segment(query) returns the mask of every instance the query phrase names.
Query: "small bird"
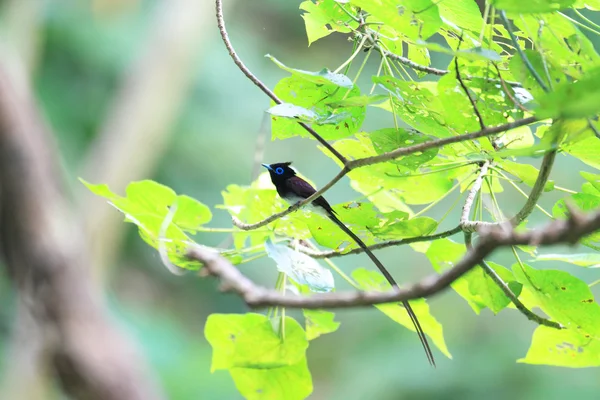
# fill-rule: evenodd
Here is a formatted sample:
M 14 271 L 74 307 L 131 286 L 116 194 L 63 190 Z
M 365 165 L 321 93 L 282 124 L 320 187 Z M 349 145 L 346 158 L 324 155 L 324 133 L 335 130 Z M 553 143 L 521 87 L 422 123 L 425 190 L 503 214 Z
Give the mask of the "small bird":
M 278 195 L 292 205 L 306 199 L 315 193 L 316 189 L 303 179 L 297 176 L 295 170 L 290 166 L 292 162 L 282 162 L 284 163 L 265 164 L 261 164 L 269 171 L 272 182 L 276 188 Z M 360 246 L 379 269 L 394 289 L 398 289 L 398 285 L 391 275 L 383 265 L 368 248 L 362 240 L 355 234 L 339 219 L 329 203 L 320 195 L 311 202 L 312 210 L 322 215 L 327 217 L 335 223 Z M 424 332 L 412 308 L 408 302 L 404 300 L 403 305 L 411 319 L 431 365 L 435 366 L 435 361 L 430 347 Z

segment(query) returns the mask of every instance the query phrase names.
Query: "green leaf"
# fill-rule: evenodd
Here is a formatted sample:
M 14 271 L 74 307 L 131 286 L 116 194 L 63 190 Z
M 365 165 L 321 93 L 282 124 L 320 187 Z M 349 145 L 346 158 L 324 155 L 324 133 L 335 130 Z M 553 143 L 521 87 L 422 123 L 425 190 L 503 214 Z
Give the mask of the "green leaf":
M 319 115 L 313 111 L 293 104 L 287 103 L 281 103 L 283 104 L 278 104 L 268 109 L 266 112 L 274 116 L 286 118 L 290 118 L 309 123 L 313 123 L 319 119 Z
M 269 238 L 265 243 L 265 248 L 268 256 L 276 262 L 278 270 L 284 273 L 295 282 L 302 285 L 307 285 L 311 291 L 318 292 L 328 292 L 334 289 L 335 285 L 331 271 L 323 267 L 314 259 L 305 254 L 295 251 L 286 245 L 274 244 Z
M 265 315 L 252 313 L 240 314 L 215 314 L 210 315 L 207 319 L 204 332 L 207 340 L 213 349 L 211 371 L 235 368 L 269 369 L 293 365 L 305 359 L 305 353 L 308 346 L 308 341 L 305 333 L 297 321 L 289 317 L 285 318 L 285 332 L 282 339 L 273 329 L 271 322 Z
M 431 339 L 441 352 L 449 358 L 452 358 L 446 346 L 443 334 L 443 326 L 430 314 L 429 307 L 425 299 L 420 299 L 409 302 L 423 330 Z M 363 290 L 388 291 L 392 288 L 383 276 L 378 272 L 360 268 L 352 271 L 352 276 Z M 412 322 L 405 309 L 399 303 L 391 304 L 376 305 L 376 307 L 394 321 L 413 331 L 416 331 Z
M 550 118 L 582 118 L 596 115 L 600 110 L 600 67 L 589 72 L 581 79 L 576 82 L 566 82 L 556 87 L 553 91 L 538 97 L 537 100 L 540 106 L 536 111 L 536 115 L 541 119 Z
M 231 215 L 235 216 L 245 223 L 256 223 L 274 214 L 285 210 L 289 205 L 278 196 L 268 173 L 264 172 L 249 186 L 229 185 L 226 190 L 222 192 L 224 203 L 220 208 L 226 209 Z M 252 231 L 237 231 L 233 233 L 235 248 L 242 248 L 249 237 L 251 245 L 261 245 L 272 233 L 269 229 L 278 234 L 299 239 L 307 239 L 311 237 L 301 212 L 295 212 L 286 217 L 273 222 L 267 225 L 267 229 L 263 229 Z
M 305 318 L 305 326 L 307 339 L 310 341 L 315 339 L 322 335 L 334 332 L 339 328 L 340 324 L 339 322 L 334 321 L 335 315 L 333 312 L 322 310 L 311 310 L 303 309 L 303 313 Z
M 277 66 L 286 71 L 291 73 L 295 77 L 301 78 L 317 85 L 326 85 L 333 84 L 333 85 L 348 89 L 352 89 L 354 86 L 351 79 L 342 74 L 332 72 L 325 68 L 323 70 L 316 72 L 306 71 L 298 69 L 294 69 L 286 66 L 272 56 L 267 54 L 266 57 L 273 61 Z
M 466 251 L 465 246 L 454 242 L 446 238 L 432 242 L 426 253 L 427 258 L 429 259 L 436 272 L 441 273 L 451 268 L 462 258 Z M 474 311 L 478 314 L 486 305 L 479 295 L 472 294 L 469 288 L 473 283 L 472 282 L 481 278 L 476 270 L 472 270 L 464 275 L 460 278 L 452 283 L 451 286 L 460 296 L 464 298 Z
M 350 202 L 332 206 L 340 220 L 362 239 L 365 244 L 369 245 L 375 243 L 375 238 L 369 230 L 380 222 L 376 211 L 372 203 L 354 202 Z M 331 220 L 317 213 L 311 213 L 304 214 L 306 224 L 313 237 L 320 245 L 333 249 L 343 248 L 347 250 L 359 247 L 354 241 Z
M 578 254 L 550 254 L 538 255 L 535 259 L 530 261 L 560 261 L 584 267 L 596 268 L 600 267 L 600 253 L 586 253 L 584 254 L 580 253 Z
M 370 105 L 375 103 L 379 103 L 388 99 L 388 95 L 377 94 L 375 95 L 367 95 L 357 96 L 339 100 L 333 100 L 324 102 L 329 106 L 333 108 L 354 107 L 358 107 Z
M 439 98 L 435 94 L 435 85 L 431 82 L 409 82 L 388 76 L 373 76 L 372 81 L 386 90 L 392 95 L 392 104 L 399 117 L 407 124 L 413 128 L 423 133 L 437 137 L 447 137 L 451 135 L 446 125 L 445 116 L 445 109 Z M 388 102 L 378 107 L 390 110 L 393 110 Z
M 510 304 L 510 300 L 499 287 L 484 271 L 480 266 L 474 270 L 478 279 L 471 279 L 469 282 L 469 289 L 472 294 L 479 297 L 482 303 L 486 305 L 490 310 L 496 314 Z M 515 279 L 513 273 L 509 270 L 502 266 L 488 260 L 487 264 L 492 268 L 517 296 L 519 295 L 522 287 Z
M 531 131 L 531 128 L 527 126 L 522 126 L 508 131 L 500 135 L 497 141 L 498 145 L 503 145 L 509 149 L 527 149 L 532 147 L 535 143 L 535 141 Z
M 577 0 L 531 0 L 527 1 L 513 0 L 492 0 L 492 5 L 498 9 L 520 14 L 531 13 L 538 13 L 551 12 L 560 10 L 571 7 L 575 2 Z
M 552 319 L 580 335 L 600 339 L 600 306 L 595 302 L 594 297 L 586 283 L 564 271 L 552 270 L 537 270 L 525 264 L 522 269 L 517 263 L 512 269 L 515 277 L 528 291 L 541 309 Z
M 390 223 L 386 223 L 380 227 L 372 228 L 371 230 L 375 236 L 381 239 L 397 239 L 422 236 L 427 235 L 434 231 L 439 223 L 430 217 L 417 217 L 412 219 L 392 222 Z
M 584 212 L 591 212 L 597 210 L 600 206 L 600 196 L 584 193 L 578 193 L 569 197 L 568 201 Z M 580 240 L 580 243 L 592 248 L 600 251 L 600 231 L 586 236 Z M 568 217 L 568 211 L 565 199 L 560 199 L 554 206 L 552 211 L 553 217 L 564 219 Z
M 317 40 L 327 36 L 334 32 L 348 33 L 357 28 L 359 24 L 344 12 L 335 0 L 319 0 L 318 2 L 308 1 L 303 1 L 300 5 L 299 9 L 307 11 L 301 15 L 304 20 L 308 39 L 309 45 Z M 351 7 L 346 8 L 351 10 Z
M 283 102 L 293 104 L 300 107 L 311 110 L 318 115 L 325 116 L 325 119 L 343 115 L 341 120 L 328 121 L 328 125 L 312 126 L 324 139 L 329 140 L 337 139 L 349 136 L 359 130 L 365 117 L 366 110 L 364 106 L 354 107 L 341 107 L 336 108 L 330 107 L 327 103 L 360 96 L 360 91 L 357 86 L 349 90 L 330 83 L 318 84 L 305 79 L 296 75 L 282 79 L 275 87 L 274 92 Z M 312 137 L 294 120 L 272 116 L 272 125 L 273 139 L 283 139 L 295 136 Z M 326 122 L 321 118 L 320 123 Z
M 531 345 L 525 357 L 517 361 L 521 363 L 578 368 L 600 366 L 600 341 L 585 337 L 570 329 L 564 329 L 560 330 L 544 326 L 538 326 L 534 332 Z
M 499 166 L 504 170 L 510 174 L 522 180 L 527 186 L 533 187 L 536 181 L 539 174 L 539 170 L 531 165 L 529 164 L 521 164 L 505 159 L 499 162 Z M 554 189 L 554 180 L 548 180 L 544 186 L 544 191 L 550 191 Z
M 593 174 L 588 172 L 582 171 L 580 171 L 580 175 L 588 182 L 597 190 L 600 191 L 600 174 Z
M 250 400 L 275 399 L 303 400 L 311 394 L 313 389 L 312 380 L 305 356 L 302 360 L 295 364 L 283 367 L 266 369 L 258 368 L 233 368 L 229 370 L 237 389 L 244 398 Z
M 211 211 L 207 206 L 188 196 L 184 195 L 178 196 L 172 189 L 150 180 L 139 181 L 130 183 L 126 189 L 126 197 L 119 196 L 111 191 L 107 185 L 94 185 L 80 179 L 83 184 L 93 193 L 108 199 L 111 204 L 125 215 L 125 221 L 133 223 L 138 226 L 140 237 L 150 245 L 158 249 L 162 226 L 171 206 L 176 205 L 177 209 L 169 226 L 165 233 L 165 238 L 163 242 L 170 260 L 177 266 L 188 269 L 198 269 L 198 264 L 187 259 L 184 255 L 185 249 L 194 242 L 185 233 L 194 234 L 203 225 L 209 222 L 212 218 Z
M 440 16 L 446 25 L 455 28 L 460 28 L 456 31 L 463 29 L 478 33 L 480 32 L 483 25 L 483 19 L 477 3 L 473 0 L 453 0 L 451 3 L 443 1 L 437 3 L 439 10 Z
M 351 5 L 358 7 L 367 12 L 374 18 L 382 22 L 386 25 L 394 29 L 399 33 L 411 39 L 426 39 L 430 37 L 438 31 L 442 24 L 437 4 L 429 0 L 405 0 L 400 3 L 394 0 L 383 0 L 379 1 L 365 0 L 350 0 Z
M 600 170 L 600 157 L 597 155 L 600 154 L 600 140 L 591 133 L 589 132 L 585 134 L 583 139 L 576 142 L 568 144 L 562 147 L 565 152 L 578 159 L 584 163 Z
M 395 150 L 399 148 L 407 147 L 432 140 L 430 138 L 415 130 L 403 129 L 385 128 L 370 133 L 370 138 L 377 154 L 381 154 Z M 433 148 L 422 152 L 418 152 L 401 158 L 392 162 L 406 167 L 411 170 L 415 170 L 421 165 L 435 158 L 439 149 Z

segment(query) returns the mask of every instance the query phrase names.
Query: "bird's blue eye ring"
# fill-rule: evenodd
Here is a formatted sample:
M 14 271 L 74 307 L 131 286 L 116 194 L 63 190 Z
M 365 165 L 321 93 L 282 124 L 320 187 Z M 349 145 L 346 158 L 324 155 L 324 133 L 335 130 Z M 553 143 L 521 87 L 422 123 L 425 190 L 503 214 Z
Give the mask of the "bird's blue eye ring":
M 281 175 L 284 173 L 284 169 L 281 167 L 277 167 L 275 170 L 276 174 Z

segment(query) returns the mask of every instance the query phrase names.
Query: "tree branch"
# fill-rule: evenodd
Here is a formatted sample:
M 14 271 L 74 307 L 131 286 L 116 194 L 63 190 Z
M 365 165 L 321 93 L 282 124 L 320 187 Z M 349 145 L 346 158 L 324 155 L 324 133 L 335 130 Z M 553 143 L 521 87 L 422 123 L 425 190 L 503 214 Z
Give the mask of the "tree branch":
M 40 363 L 41 369 L 53 372 L 69 397 L 85 399 L 157 399 L 161 397 L 159 391 L 132 343 L 114 326 L 103 304 L 98 288 L 92 284 L 87 267 L 89 263 L 81 230 L 73 214 L 73 208 L 63 196 L 65 192 L 56 155 L 56 146 L 37 109 L 29 86 L 7 73 L 5 67 L 0 63 L 0 249 L 9 275 L 18 291 L 19 301 L 32 320 L 30 325 L 44 355 L 35 361 Z
M 475 197 L 480 190 L 485 176 L 486 175 L 490 165 L 490 161 L 485 161 L 481 166 L 480 171 L 469 192 L 466 199 L 463 207 L 459 225 L 463 230 L 468 231 L 475 231 L 482 221 L 471 221 L 469 218 Z
M 215 252 L 196 246 L 188 249 L 188 258 L 204 263 L 203 273 L 217 277 L 222 282 L 221 290 L 236 293 L 252 308 L 272 306 L 281 306 L 291 308 L 317 309 L 322 308 L 342 308 L 366 306 L 391 302 L 407 301 L 434 295 L 445 289 L 464 274 L 480 263 L 485 258 L 499 248 L 516 245 L 528 245 L 543 246 L 559 244 L 574 244 L 583 237 L 600 229 L 600 210 L 585 216 L 569 207 L 570 213 L 569 219 L 553 221 L 540 229 L 517 232 L 508 224 L 484 228 L 479 232 L 480 240 L 455 266 L 439 275 L 430 276 L 405 289 L 383 292 L 341 292 L 313 295 L 309 297 L 291 294 L 284 295 L 279 292 L 255 285 L 228 261 Z
M 229 54 L 242 73 L 277 104 L 281 104 L 282 102 L 263 82 L 250 71 L 237 54 L 231 43 L 226 29 L 223 15 L 222 0 L 215 0 L 216 10 L 216 15 L 218 26 L 222 39 Z M 324 139 L 312 128 L 303 122 L 299 122 L 297 123 L 325 147 L 343 163 L 346 163 L 347 159 L 330 144 Z
M 436 234 L 387 241 L 369 246 L 368 247 L 371 251 L 389 247 L 391 247 L 420 242 L 431 241 L 451 236 L 461 231 L 463 229 L 459 226 L 456 227 Z M 319 259 L 324 258 L 332 258 L 355 254 L 359 254 L 365 251 L 361 248 L 357 248 L 347 251 L 340 251 L 336 250 L 324 251 L 321 252 L 312 250 L 304 246 L 302 246 L 297 250 L 308 255 L 313 258 Z
M 251 224 L 247 224 L 241 221 L 235 216 L 232 217 L 233 224 L 237 227 L 243 230 L 251 230 L 259 228 L 268 224 L 290 213 L 311 202 L 315 199 L 323 194 L 349 172 L 355 169 L 396 159 L 400 157 L 434 148 L 438 148 L 446 145 L 479 138 L 507 131 L 521 126 L 528 125 L 537 121 L 536 116 L 532 116 L 526 118 L 501 125 L 493 127 L 489 127 L 472 133 L 444 138 L 421 143 L 411 146 L 401 148 L 375 156 L 352 160 L 346 162 L 343 169 L 329 182 L 314 194 L 308 198 L 291 206 L 282 212 L 273 215 L 261 221 Z

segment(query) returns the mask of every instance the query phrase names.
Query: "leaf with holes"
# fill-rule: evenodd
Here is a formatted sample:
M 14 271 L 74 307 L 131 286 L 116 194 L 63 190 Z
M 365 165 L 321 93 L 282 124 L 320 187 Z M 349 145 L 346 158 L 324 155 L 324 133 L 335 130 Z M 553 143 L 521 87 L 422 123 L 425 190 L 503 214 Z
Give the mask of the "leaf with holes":
M 331 124 L 312 126 L 325 140 L 337 139 L 349 136 L 359 130 L 365 117 L 365 106 L 352 106 L 337 108 L 330 107 L 326 102 L 333 102 L 360 96 L 360 91 L 356 86 L 349 90 L 333 84 L 318 84 L 305 79 L 299 76 L 296 75 L 282 79 L 275 87 L 274 92 L 283 102 L 293 104 L 302 108 L 311 110 L 316 114 L 330 119 Z M 309 137 L 310 135 L 294 120 L 271 116 L 273 139 L 284 139 L 295 136 Z M 335 115 L 344 117 L 340 120 L 335 120 Z
M 578 332 L 568 329 L 564 329 L 560 330 L 544 326 L 538 326 L 534 332 L 531 345 L 525 357 L 518 360 L 518 362 L 523 363 L 539 365 L 546 365 L 577 368 L 591 367 L 600 366 L 600 341 L 588 338 L 579 334 Z

